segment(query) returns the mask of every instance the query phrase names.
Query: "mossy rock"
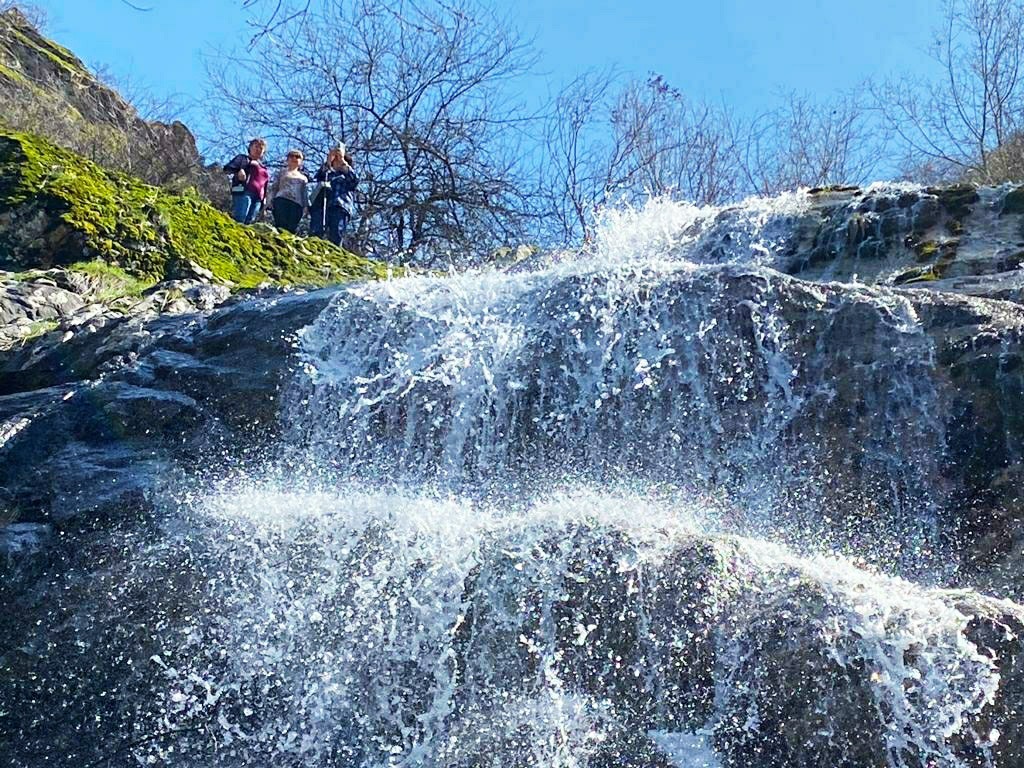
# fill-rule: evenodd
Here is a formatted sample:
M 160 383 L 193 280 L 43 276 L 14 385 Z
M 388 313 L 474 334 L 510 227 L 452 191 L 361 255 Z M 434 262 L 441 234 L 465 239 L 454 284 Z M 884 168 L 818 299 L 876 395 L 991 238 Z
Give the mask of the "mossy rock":
M 811 188 L 808 192 L 809 195 L 825 195 L 832 194 L 855 193 L 860 191 L 860 187 L 855 185 L 848 185 L 837 184 Z
M 957 219 L 962 219 L 970 213 L 971 206 L 979 201 L 980 197 L 976 185 L 964 183 L 943 187 L 930 187 L 925 189 L 926 193 L 935 196 L 949 215 Z
M 244 227 L 194 194 L 175 195 L 124 174 L 106 170 L 74 153 L 57 147 L 40 137 L 0 128 L 0 264 L 19 269 L 64 265 L 94 260 L 117 266 L 140 280 L 157 281 L 194 273 L 197 267 L 212 273 L 215 279 L 241 288 L 254 287 L 268 282 L 280 285 L 324 285 L 358 279 L 386 277 L 388 266 L 350 253 L 323 240 L 299 238 L 267 227 Z
M 1006 193 L 999 215 L 1016 214 L 1024 213 L 1024 186 L 1019 186 Z

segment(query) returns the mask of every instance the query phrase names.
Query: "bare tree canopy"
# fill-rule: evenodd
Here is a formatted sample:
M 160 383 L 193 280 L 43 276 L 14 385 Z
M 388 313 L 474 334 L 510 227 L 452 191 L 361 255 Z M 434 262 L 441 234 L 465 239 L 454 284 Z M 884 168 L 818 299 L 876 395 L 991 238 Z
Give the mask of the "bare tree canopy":
M 885 147 L 886 135 L 874 122 L 863 93 L 851 92 L 825 102 L 794 93 L 785 95 L 780 106 L 760 113 L 739 127 L 741 131 L 734 141 L 742 153 L 743 185 L 751 194 L 772 195 L 803 186 L 814 187 L 842 184 L 860 184 L 869 180 Z
M 315 164 L 329 146 L 345 140 L 364 181 L 356 245 L 424 263 L 474 261 L 494 247 L 530 241 L 552 246 L 585 240 L 601 205 L 666 195 L 700 204 L 723 204 L 753 194 L 768 195 L 799 187 L 866 183 L 877 173 L 903 167 L 923 181 L 951 179 L 992 183 L 1024 177 L 1024 89 L 1020 71 L 1024 52 L 1024 0 L 947 0 L 933 48 L 937 75 L 932 81 L 901 77 L 822 99 L 786 92 L 759 111 L 740 113 L 723 103 L 691 98 L 659 75 L 629 80 L 608 71 L 582 73 L 554 95 L 541 114 L 531 114 L 515 99 L 520 76 L 532 73 L 533 51 L 508 22 L 475 0 L 242 0 L 251 22 L 239 31 L 238 48 L 228 67 L 221 56 L 211 71 L 217 97 L 212 106 L 224 152 L 253 135 L 265 135 L 276 150 L 298 145 Z
M 1024 114 L 1024 3 L 1019 0 L 947 0 L 942 27 L 936 32 L 932 53 L 938 66 L 932 80 L 893 79 L 875 88 L 876 105 L 899 140 L 909 175 L 936 179 L 967 179 L 987 184 L 1024 177 L 1024 154 L 1011 149 L 1019 144 Z
M 471 0 L 411 2 L 407 0 L 306 0 L 290 5 L 284 0 L 251 0 L 257 31 L 246 53 L 235 54 L 232 66 L 222 67 L 222 58 L 210 70 L 216 96 L 211 109 L 224 150 L 251 135 L 264 135 L 277 151 L 299 146 L 315 164 L 329 148 L 343 141 L 354 156 L 362 193 L 356 244 L 364 250 L 398 254 L 428 265 L 442 259 L 460 261 L 463 254 L 522 239 L 525 225 L 518 128 L 522 107 L 510 101 L 505 82 L 526 71 L 532 63 L 530 49 L 502 19 Z
M 618 82 L 610 73 L 590 73 L 574 79 L 557 98 L 547 119 L 541 176 L 545 180 L 538 194 L 548 238 L 559 243 L 585 239 L 600 206 L 610 202 L 638 203 L 650 196 L 668 196 L 698 204 L 721 204 L 754 194 L 768 195 L 803 186 L 866 182 L 876 164 L 882 138 L 871 124 L 870 113 L 859 93 L 852 93 L 824 105 L 791 93 L 778 108 L 741 118 L 725 105 L 689 99 L 660 75 L 652 75 L 645 81 Z

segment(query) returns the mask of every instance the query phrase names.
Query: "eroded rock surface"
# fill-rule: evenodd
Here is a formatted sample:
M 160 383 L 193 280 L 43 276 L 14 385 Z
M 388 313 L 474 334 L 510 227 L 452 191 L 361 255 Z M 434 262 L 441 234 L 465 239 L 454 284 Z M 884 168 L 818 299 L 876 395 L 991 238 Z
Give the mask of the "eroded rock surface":
M 0 731 L 17 734 L 0 755 L 32 767 L 70 758 L 77 763 L 253 766 L 268 764 L 361 765 L 399 758 L 422 766 L 547 765 L 568 757 L 588 766 L 672 766 L 672 746 L 739 768 L 787 768 L 793 765 L 1008 768 L 1024 761 L 1024 614 L 1019 606 L 1024 536 L 1019 489 L 1024 470 L 1024 321 L 1013 260 L 967 242 L 976 211 L 1011 240 L 1013 192 L 960 189 L 903 191 L 904 201 L 847 189 L 805 195 L 799 213 L 752 224 L 744 211 L 723 210 L 655 254 L 597 255 L 535 271 L 416 278 L 319 290 L 230 295 L 201 275 L 101 301 L 100 286 L 64 268 L 5 283 L 5 311 L 16 320 L 0 361 L 0 599 L 15 621 L 0 624 Z M 951 231 L 963 224 L 955 257 L 906 242 L 906 231 Z M 911 260 L 914 269 L 944 264 L 941 280 L 902 280 Z

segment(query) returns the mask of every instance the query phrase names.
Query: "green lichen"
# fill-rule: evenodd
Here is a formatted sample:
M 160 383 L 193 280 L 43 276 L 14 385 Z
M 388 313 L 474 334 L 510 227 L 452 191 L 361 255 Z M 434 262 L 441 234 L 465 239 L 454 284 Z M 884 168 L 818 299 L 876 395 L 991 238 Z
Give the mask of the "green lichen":
M 303 239 L 265 227 L 243 227 L 192 193 L 176 195 L 148 185 L 128 175 L 106 170 L 71 152 L 54 146 L 39 136 L 0 129 L 0 223 L 0 260 L 26 268 L 95 261 L 111 265 L 140 280 L 156 281 L 190 273 L 193 264 L 211 272 L 215 278 L 238 287 L 254 287 L 267 282 L 282 285 L 323 285 L 356 279 L 385 277 L 389 268 L 382 263 L 359 257 L 318 239 Z
M 903 277 L 918 279 L 939 279 L 945 271 L 956 259 L 959 246 L 959 238 L 946 238 L 923 240 L 918 232 L 907 238 L 903 243 L 909 248 L 913 250 L 917 262 L 928 265 L 906 273 Z M 935 277 L 931 278 L 926 277 L 930 270 L 938 270 Z
M 895 277 L 894 284 L 899 285 L 908 285 L 916 283 L 934 281 L 943 279 L 956 258 L 958 242 L 954 240 L 940 243 L 928 241 L 919 245 L 917 251 L 920 261 L 924 261 L 930 258 L 935 258 L 935 262 L 922 266 L 913 268 Z

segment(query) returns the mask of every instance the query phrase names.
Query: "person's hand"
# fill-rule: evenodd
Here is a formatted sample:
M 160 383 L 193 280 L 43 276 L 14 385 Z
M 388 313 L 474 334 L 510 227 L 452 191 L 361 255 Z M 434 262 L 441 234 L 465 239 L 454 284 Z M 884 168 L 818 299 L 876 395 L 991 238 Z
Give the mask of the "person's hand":
M 235 179 L 240 182 L 245 181 L 246 179 L 246 174 L 244 170 L 240 169 L 235 175 Z

